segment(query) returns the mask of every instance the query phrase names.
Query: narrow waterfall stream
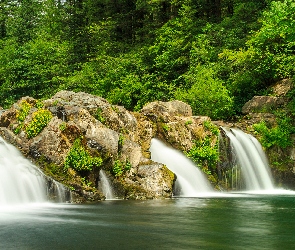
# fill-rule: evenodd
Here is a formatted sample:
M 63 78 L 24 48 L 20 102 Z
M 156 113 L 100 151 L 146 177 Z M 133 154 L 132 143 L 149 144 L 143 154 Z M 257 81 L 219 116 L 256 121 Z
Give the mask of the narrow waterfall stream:
M 180 191 L 180 196 L 187 197 L 196 197 L 201 195 L 204 193 L 209 193 L 214 191 L 210 184 L 205 175 L 197 166 L 181 152 L 165 145 L 164 143 L 157 139 L 153 138 L 151 142 L 150 153 L 151 151 L 151 158 L 153 161 L 161 163 L 166 165 L 170 170 L 176 174 L 177 178 L 176 182 L 176 186 Z
M 98 187 L 102 192 L 106 198 L 106 200 L 111 200 L 115 199 L 115 198 L 114 194 L 113 189 L 107 176 L 104 170 L 100 170 L 99 175 L 100 179 L 99 183 L 99 187 Z
M 49 195 L 55 197 L 56 202 L 66 202 L 66 192 L 63 185 L 53 180 L 51 180 L 49 185 L 48 177 L 45 177 L 41 170 L 34 165 L 28 160 L 12 145 L 8 143 L 2 138 L 0 136 L 0 206 L 5 205 L 23 204 L 32 203 L 38 203 L 47 202 L 49 199 Z
M 236 129 L 227 129 L 223 128 L 224 133 L 229 140 L 231 155 L 229 162 L 231 166 L 230 171 L 236 170 L 235 174 L 231 174 L 231 182 L 236 184 L 231 186 L 239 186 L 237 183 L 241 177 L 243 180 L 245 190 L 248 191 L 275 190 L 272 177 L 268 163 L 267 158 L 260 144 L 255 137 L 240 130 Z M 240 177 L 237 175 L 240 173 Z

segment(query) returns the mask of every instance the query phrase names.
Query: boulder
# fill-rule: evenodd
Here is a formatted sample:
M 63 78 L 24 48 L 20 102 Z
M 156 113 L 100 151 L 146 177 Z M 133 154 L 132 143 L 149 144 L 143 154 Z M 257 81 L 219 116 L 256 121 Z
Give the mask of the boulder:
M 172 197 L 172 191 L 173 181 L 170 177 L 175 175 L 162 165 L 155 167 L 155 163 L 146 164 L 149 160 L 143 157 L 139 138 L 144 138 L 143 134 L 150 134 L 146 140 L 150 140 L 152 135 L 151 131 L 153 127 L 149 121 L 144 121 L 149 132 L 138 134 L 138 123 L 134 114 L 128 111 L 124 107 L 112 105 L 102 98 L 81 92 L 61 91 L 48 100 L 43 101 L 43 106 L 39 108 L 37 99 L 29 97 L 24 97 L 3 113 L 0 119 L 0 133 L 8 142 L 12 143 L 20 149 L 24 155 L 36 163 L 44 172 L 73 190 L 73 196 L 76 202 L 92 201 L 104 199 L 98 189 L 99 170 L 103 169 L 111 175 L 115 162 L 119 162 L 121 167 L 130 166 L 129 171 L 124 170 L 120 176 L 113 176 L 113 182 L 118 188 L 117 194 L 122 198 L 140 198 L 147 197 L 151 198 Z M 80 137 L 82 145 L 91 157 L 99 157 L 104 161 L 102 165 L 89 171 L 80 172 L 70 168 L 66 171 L 64 167 L 65 161 L 74 143 Z M 39 134 L 31 138 L 27 134 L 26 128 L 33 120 L 32 114 L 40 109 L 51 111 L 52 118 Z M 143 172 L 141 165 L 145 162 L 147 171 Z M 144 185 L 137 181 L 133 181 L 135 177 L 143 181 Z M 146 184 L 153 183 L 153 185 Z
M 137 170 L 132 174 L 132 177 L 125 178 L 125 185 L 128 186 L 130 191 L 127 194 L 126 199 L 142 199 L 165 198 L 171 198 L 172 188 L 171 183 L 174 183 L 175 177 L 173 173 L 167 169 L 165 165 L 159 163 L 151 162 L 147 162 L 147 164 L 142 165 L 138 166 Z
M 188 116 L 192 116 L 192 110 L 190 106 L 184 102 L 175 100 L 176 101 L 164 102 L 158 101 L 149 103 L 142 108 L 140 112 L 146 116 L 150 117 L 153 121 L 157 121 L 158 119 L 162 119 L 162 121 L 167 122 L 169 119 L 169 117 L 179 116 L 183 116 L 187 117 Z
M 272 94 L 278 97 L 283 97 L 287 95 L 289 91 L 293 88 L 293 83 L 291 79 L 284 79 L 282 80 L 277 82 L 272 86 L 271 87 Z
M 256 113 L 263 113 L 269 112 L 280 106 L 284 105 L 287 101 L 288 100 L 284 97 L 266 96 L 255 96 L 245 104 L 242 108 L 242 112 L 243 114 Z

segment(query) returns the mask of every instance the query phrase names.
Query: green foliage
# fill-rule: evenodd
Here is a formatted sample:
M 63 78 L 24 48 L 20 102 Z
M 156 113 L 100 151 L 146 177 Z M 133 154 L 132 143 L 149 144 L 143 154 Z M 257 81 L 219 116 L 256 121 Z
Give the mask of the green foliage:
M 186 127 L 187 126 L 193 123 L 191 120 L 189 120 L 185 122 Z
M 258 71 L 266 71 L 270 68 L 274 78 L 289 77 L 295 73 L 294 65 L 295 59 L 294 53 L 295 47 L 294 37 L 295 35 L 295 2 L 292 0 L 285 0 L 283 1 L 272 1 L 270 8 L 263 12 L 263 16 L 261 20 L 262 26 L 260 30 L 252 36 L 248 42 L 249 48 L 255 52 L 256 66 Z
M 64 164 L 65 168 L 72 168 L 77 171 L 81 172 L 86 171 L 90 171 L 95 167 L 100 167 L 102 163 L 102 159 L 99 157 L 92 157 L 83 146 L 81 138 L 77 138 L 74 142 L 71 149 L 66 158 Z
M 119 152 L 122 150 L 124 143 L 124 139 L 125 141 L 124 135 L 120 133 L 119 135 L 118 146 L 118 150 Z
M 170 129 L 168 124 L 163 123 L 162 126 L 163 130 L 166 132 L 170 131 L 168 130 Z
M 122 105 L 128 109 L 138 111 L 147 103 L 155 100 L 166 101 L 180 99 L 191 105 L 195 114 L 209 115 L 214 119 L 227 119 L 239 112 L 243 104 L 253 96 L 259 94 L 276 79 L 294 75 L 294 4 L 292 0 L 275 1 L 255 0 L 198 1 L 194 0 L 176 1 L 165 0 L 109 1 L 62 1 L 46 0 L 5 1 L 0 3 L 0 106 L 6 108 L 21 97 L 29 95 L 35 98 L 46 98 L 60 90 L 83 91 L 104 97 L 113 104 Z
M 124 174 L 125 172 L 130 170 L 131 169 L 131 165 L 128 161 L 124 163 L 119 160 L 116 160 L 114 163 L 114 165 L 112 171 L 115 176 L 118 177 Z
M 30 110 L 32 106 L 26 101 L 22 101 L 20 104 L 20 109 L 17 113 L 16 117 L 17 119 L 20 123 L 24 122 L 25 119 L 29 113 Z
M 105 119 L 102 114 L 102 109 L 101 108 L 97 108 L 95 115 L 95 118 L 100 121 L 100 122 L 104 124 L 106 120 Z
M 257 29 L 252 29 L 252 34 L 244 41 L 244 45 L 233 50 L 228 50 L 228 48 L 223 48 L 223 52 L 219 54 L 220 64 L 220 72 L 226 80 L 226 85 L 230 92 L 234 95 L 234 100 L 238 111 L 244 103 L 255 95 L 259 95 L 272 83 L 278 79 L 293 76 L 295 72 L 294 65 L 295 60 L 294 53 L 294 41 L 295 31 L 294 27 L 295 13 L 294 1 L 290 0 L 272 1 L 269 7 L 262 12 L 260 20 L 256 24 Z
M 216 169 L 217 163 L 219 159 L 219 152 L 217 143 L 213 144 L 210 138 L 211 137 L 206 136 L 203 140 L 195 141 L 195 143 L 191 150 L 187 153 L 187 156 L 197 163 L 200 168 L 207 174 L 210 174 Z
M 37 101 L 35 105 L 36 108 L 39 109 L 43 108 L 44 107 L 44 103 L 42 101 L 38 100 Z
M 33 113 L 32 116 L 32 121 L 26 126 L 25 130 L 28 138 L 30 138 L 34 137 L 40 133 L 47 125 L 49 123 L 53 116 L 51 112 L 49 110 L 43 109 L 39 109 L 39 110 Z
M 213 135 L 218 136 L 219 134 L 219 130 L 217 126 L 215 125 L 210 121 L 204 121 L 203 124 L 204 128 L 210 131 Z
M 16 118 L 18 122 L 19 123 L 17 127 L 14 131 L 15 134 L 21 133 L 20 132 L 24 125 L 24 122 L 32 106 L 26 101 L 22 101 L 20 104 L 20 108 L 18 112 L 17 110 Z
M 292 145 L 291 134 L 295 132 L 295 128 L 292 124 L 291 118 L 285 117 L 280 119 L 278 119 L 278 125 L 272 128 L 269 128 L 265 122 L 266 121 L 263 121 L 257 124 L 254 124 L 253 126 L 255 130 L 260 137 L 260 141 L 263 147 L 268 148 L 272 148 L 270 147 L 277 146 L 283 148 L 285 148 Z
M 63 131 L 66 129 L 67 125 L 67 123 L 66 122 L 62 122 L 59 126 L 59 128 L 62 132 Z
M 176 91 L 175 95 L 176 99 L 181 100 L 191 105 L 194 115 L 205 115 L 209 116 L 214 119 L 220 119 L 230 117 L 232 110 L 233 102 L 227 90 L 223 84 L 222 80 L 218 79 L 214 74 L 213 70 L 202 67 L 196 67 L 198 68 L 191 69 L 184 77 L 187 86 L 191 87 L 188 89 L 184 89 L 180 88 Z

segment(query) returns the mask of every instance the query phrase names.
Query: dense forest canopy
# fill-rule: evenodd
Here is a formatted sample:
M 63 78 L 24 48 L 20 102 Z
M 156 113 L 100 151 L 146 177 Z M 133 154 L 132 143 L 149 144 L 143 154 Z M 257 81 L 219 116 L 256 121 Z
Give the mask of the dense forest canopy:
M 131 110 L 139 110 L 145 103 L 156 100 L 166 101 L 176 99 L 183 100 L 192 106 L 195 115 L 208 115 L 214 119 L 225 119 L 239 114 L 242 105 L 253 96 L 264 93 L 268 86 L 279 79 L 293 77 L 295 68 L 295 2 L 291 0 L 274 1 L 266 0 L 0 0 L 0 106 L 7 107 L 20 98 L 27 95 L 40 99 L 48 97 L 62 89 L 87 92 L 104 97 L 112 103 L 122 105 Z

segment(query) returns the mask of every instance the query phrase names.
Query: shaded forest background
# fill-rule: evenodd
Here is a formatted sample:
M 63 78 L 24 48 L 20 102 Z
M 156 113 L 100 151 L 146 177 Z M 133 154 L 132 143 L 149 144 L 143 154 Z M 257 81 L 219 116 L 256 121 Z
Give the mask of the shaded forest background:
M 291 0 L 278 1 L 260 0 L 102 0 L 1 0 L 0 5 L 0 106 L 6 108 L 20 98 L 27 95 L 39 99 L 48 98 L 60 90 L 82 91 L 104 97 L 113 104 L 123 105 L 130 110 L 139 110 L 145 103 L 157 100 L 167 101 L 175 99 L 182 100 L 191 105 L 195 115 L 207 115 L 214 119 L 228 119 L 240 114 L 241 106 L 255 95 L 268 94 L 266 88 L 281 78 L 292 78 L 295 70 L 295 2 Z

